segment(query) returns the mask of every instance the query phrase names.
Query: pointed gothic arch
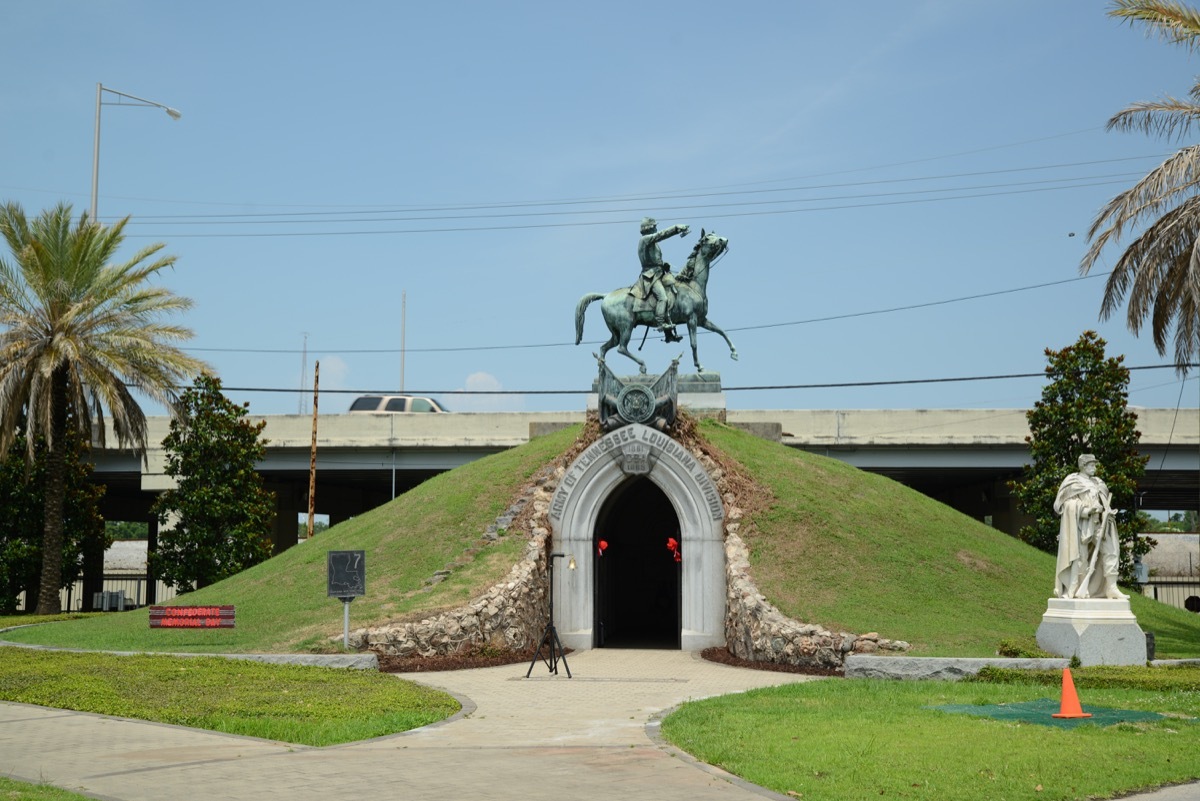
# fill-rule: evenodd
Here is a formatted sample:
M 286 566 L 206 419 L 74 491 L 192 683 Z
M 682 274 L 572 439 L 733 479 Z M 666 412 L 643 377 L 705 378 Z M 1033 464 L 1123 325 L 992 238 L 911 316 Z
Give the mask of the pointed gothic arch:
M 725 557 L 723 537 L 724 508 L 715 483 L 694 456 L 676 440 L 650 427 L 633 424 L 607 434 L 580 454 L 564 473 L 552 501 L 550 511 L 554 550 L 574 556 L 577 570 L 554 570 L 554 593 L 557 630 L 565 646 L 577 650 L 596 646 L 596 561 L 598 557 L 593 541 L 606 501 L 632 477 L 644 477 L 662 491 L 677 518 L 683 557 L 680 568 L 679 647 L 690 651 L 723 644 L 726 603 Z

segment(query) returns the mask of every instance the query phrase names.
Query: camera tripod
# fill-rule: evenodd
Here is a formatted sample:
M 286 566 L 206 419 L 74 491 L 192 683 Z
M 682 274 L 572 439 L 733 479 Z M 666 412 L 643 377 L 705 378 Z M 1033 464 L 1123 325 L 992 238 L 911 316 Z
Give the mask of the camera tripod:
M 553 587 L 553 569 L 554 559 L 564 557 L 564 553 L 551 553 L 549 561 L 548 571 L 549 591 L 549 617 L 538 646 L 525 677 L 529 678 L 536 663 L 541 658 L 548 668 L 551 674 L 558 675 L 558 664 L 560 660 L 569 678 L 572 677 L 563 647 L 557 633 L 554 622 Z M 543 648 L 547 649 L 547 654 L 543 656 Z

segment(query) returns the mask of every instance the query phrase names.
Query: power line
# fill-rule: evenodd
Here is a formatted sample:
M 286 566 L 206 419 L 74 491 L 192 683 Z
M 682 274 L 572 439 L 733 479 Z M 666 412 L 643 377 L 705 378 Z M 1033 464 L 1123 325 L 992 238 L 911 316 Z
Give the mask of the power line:
M 1035 373 L 1023 373 L 935 378 L 769 385 L 723 387 L 723 391 L 737 392 L 828 389 L 957 383 L 1037 378 L 1046 378 L 1047 372 L 1043 370 Z M 459 396 L 568 395 L 588 394 L 593 390 L 585 389 L 555 390 L 415 390 L 405 393 L 423 396 L 434 395 Z M 278 393 L 292 393 L 304 391 L 295 388 L 242 387 L 222 387 L 227 392 Z M 330 389 L 321 392 L 331 394 L 362 395 L 382 395 L 395 394 L 394 390 Z M 1189 368 L 1200 366 L 1197 362 L 1181 365 L 1171 364 L 1132 366 L 1125 368 L 1130 371 Z
M 1110 272 L 1094 272 L 1087 275 L 1038 284 L 940 300 L 859 312 L 854 312 L 795 321 L 727 328 L 729 332 L 761 330 L 851 319 L 933 307 L 1074 283 L 1105 276 Z M 551 343 L 448 347 L 418 348 L 405 348 L 406 353 L 442 353 L 574 347 L 572 342 Z M 183 348 L 190 352 L 281 354 L 296 354 L 302 351 L 294 349 L 229 348 Z M 381 348 L 377 349 L 352 349 L 322 350 L 324 354 L 334 355 L 357 354 L 392 354 L 401 352 L 400 348 Z M 600 344 L 602 340 L 595 340 L 586 344 Z
M 453 233 L 586 227 L 605 225 L 627 225 L 638 223 L 637 219 L 630 219 L 461 226 L 454 226 L 372 230 L 324 231 L 177 233 L 143 234 L 127 233 L 125 238 L 271 238 L 294 237 L 403 235 L 439 233 Z M 1049 192 L 1109 185 L 1123 182 L 1113 180 L 1073 184 L 1065 186 L 1043 187 L 1006 191 L 972 193 L 935 198 L 916 198 L 866 203 L 854 203 L 813 207 L 734 212 L 710 213 L 709 218 L 722 219 L 793 214 L 910 205 Z M 651 210 L 657 213 L 692 210 L 709 206 L 655 207 Z M 721 204 L 713 208 L 752 204 Z M 818 202 L 796 200 L 779 202 Z M 518 215 L 526 218 L 536 215 Z
M 1099 179 L 1137 177 L 1142 173 L 1117 173 L 1106 175 L 960 187 L 920 189 L 911 191 L 829 196 L 817 198 L 794 198 L 779 200 L 750 200 L 733 203 L 701 204 L 667 207 L 668 211 L 691 211 L 702 209 L 735 207 L 739 208 L 796 203 L 805 203 L 920 195 L 968 190 L 1039 186 L 1047 184 L 1063 184 L 1048 189 L 1101 185 L 1096 183 L 1080 184 L 1071 182 Z M 583 214 L 603 215 L 608 214 L 627 214 L 629 209 L 593 209 L 586 211 L 532 211 L 442 215 L 403 216 L 357 217 L 321 220 L 325 223 L 365 223 L 530 218 L 576 216 Z M 138 218 L 138 226 L 165 224 L 199 226 L 263 226 L 308 224 L 309 220 L 287 219 L 176 219 L 166 223 L 144 223 L 145 218 Z M 395 213 L 414 214 L 418 212 L 380 212 L 373 214 L 391 214 Z M 759 190 L 761 191 L 795 191 L 790 190 Z
M 1001 290 L 950 299 L 920 303 L 863 312 L 845 314 L 791 322 L 766 324 L 728 329 L 732 331 L 741 331 L 758 330 L 865 317 L 902 311 L 907 311 L 944 305 L 967 301 L 1068 284 L 1109 275 L 1109 271 L 1050 282 L 1005 290 Z
M 1154 155 L 1056 164 L 903 178 L 757 189 L 730 189 L 723 191 L 685 190 L 669 190 L 664 193 L 590 198 L 535 201 L 510 201 L 490 203 L 445 204 L 426 206 L 404 206 L 381 209 L 356 209 L 354 213 L 374 215 L 393 214 L 416 214 L 451 211 L 482 211 L 502 209 L 554 207 L 614 203 L 643 203 L 647 201 L 730 196 L 736 196 L 909 183 L 1027 172 L 1143 160 L 1162 156 Z M 171 221 L 180 224 L 217 224 L 226 221 L 242 224 L 299 222 L 300 220 L 272 220 L 260 219 L 270 217 L 303 218 L 326 217 L 350 213 L 343 209 L 334 211 L 235 213 L 191 215 L 138 215 L 133 222 L 140 225 L 160 221 Z M 1103 177 L 1126 177 L 1142 173 L 1121 173 L 1113 175 L 1050 179 L 1034 183 L 1088 180 Z M 953 191 L 954 187 L 943 189 L 926 189 L 918 192 Z M 1016 182 L 994 186 L 1016 186 L 1031 182 Z M 352 218 L 336 222 L 371 221 Z M 442 219 L 434 217 L 413 219 Z

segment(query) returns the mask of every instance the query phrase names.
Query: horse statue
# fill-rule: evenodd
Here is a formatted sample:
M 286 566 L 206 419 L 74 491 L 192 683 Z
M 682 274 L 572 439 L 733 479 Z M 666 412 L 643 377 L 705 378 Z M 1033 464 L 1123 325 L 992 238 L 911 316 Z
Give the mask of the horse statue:
M 708 302 L 706 291 L 710 270 L 715 262 L 728 249 L 728 240 L 712 232 L 706 233 L 702 230 L 685 269 L 676 276 L 675 293 L 668 306 L 666 317 L 672 324 L 687 324 L 693 359 L 697 372 L 705 371 L 698 360 L 696 339 L 697 327 L 701 327 L 721 335 L 729 346 L 731 358 L 737 360 L 738 354 L 730 339 L 723 330 L 707 318 Z M 582 341 L 585 311 L 592 302 L 602 299 L 601 312 L 610 333 L 610 339 L 601 347 L 601 360 L 614 346 L 622 354 L 636 362 L 642 374 L 648 373 L 646 364 L 627 349 L 636 326 L 654 327 L 654 302 L 637 306 L 628 286 L 605 294 L 590 293 L 582 297 L 576 306 L 576 346 Z

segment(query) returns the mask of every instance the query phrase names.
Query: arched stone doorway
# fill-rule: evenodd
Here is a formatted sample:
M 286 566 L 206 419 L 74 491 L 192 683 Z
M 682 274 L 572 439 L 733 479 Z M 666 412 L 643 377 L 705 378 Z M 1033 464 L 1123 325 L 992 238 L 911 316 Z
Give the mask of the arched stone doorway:
M 659 646 L 693 650 L 723 644 L 726 595 L 723 531 L 724 509 L 715 484 L 696 458 L 674 439 L 654 429 L 634 423 L 607 434 L 580 454 L 561 477 L 549 511 L 553 534 L 553 550 L 573 556 L 578 569 L 569 571 L 561 560 L 554 571 L 555 624 L 564 646 L 584 650 L 610 640 L 613 631 L 598 632 L 597 625 L 603 614 L 620 611 L 619 625 L 643 638 L 650 633 Z M 678 630 L 678 641 L 655 639 L 661 636 L 652 621 L 658 598 L 636 593 L 649 593 L 635 564 L 640 553 L 650 560 L 673 558 L 665 546 L 669 533 L 658 528 L 673 525 L 682 544 L 682 560 L 678 565 L 678 623 L 668 614 L 669 627 Z M 616 603 L 612 587 L 599 584 L 608 579 L 598 571 L 597 561 L 614 558 L 615 552 L 598 557 L 597 538 L 614 525 L 632 533 L 615 539 L 601 536 L 631 552 L 633 560 L 623 565 L 610 561 L 603 570 L 616 569 L 624 581 L 636 583 L 631 597 L 642 597 L 641 614 L 636 603 L 615 610 L 602 605 Z
M 683 566 L 673 550 L 667 548 L 669 538 L 678 542 L 682 539 L 677 516 L 665 494 L 651 481 L 644 477 L 629 478 L 614 490 L 602 505 L 593 538 L 596 549 L 594 615 L 594 646 L 602 647 L 680 648 Z

